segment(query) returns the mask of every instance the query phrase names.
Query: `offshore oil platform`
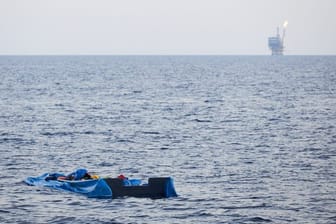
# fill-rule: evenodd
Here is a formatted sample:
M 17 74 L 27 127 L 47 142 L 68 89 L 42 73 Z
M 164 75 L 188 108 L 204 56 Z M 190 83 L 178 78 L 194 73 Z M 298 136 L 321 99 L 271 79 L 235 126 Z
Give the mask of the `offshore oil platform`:
M 283 55 L 284 49 L 284 41 L 286 30 L 287 24 L 288 26 L 288 21 L 285 21 L 283 25 L 283 33 L 281 38 L 279 31 L 279 27 L 277 27 L 277 35 L 274 37 L 269 37 L 268 40 L 268 45 L 271 51 L 272 51 L 272 55 Z

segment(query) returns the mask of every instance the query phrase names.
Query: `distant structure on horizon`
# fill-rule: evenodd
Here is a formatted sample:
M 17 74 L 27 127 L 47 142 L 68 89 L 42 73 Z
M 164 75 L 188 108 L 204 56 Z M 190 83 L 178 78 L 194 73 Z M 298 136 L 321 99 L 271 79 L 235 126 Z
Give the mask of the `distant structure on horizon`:
M 285 21 L 283 25 L 283 34 L 280 38 L 279 27 L 277 27 L 277 35 L 274 37 L 269 37 L 268 40 L 268 45 L 271 51 L 272 51 L 272 55 L 283 55 L 284 48 L 284 40 L 285 36 L 286 28 L 288 24 L 288 21 Z

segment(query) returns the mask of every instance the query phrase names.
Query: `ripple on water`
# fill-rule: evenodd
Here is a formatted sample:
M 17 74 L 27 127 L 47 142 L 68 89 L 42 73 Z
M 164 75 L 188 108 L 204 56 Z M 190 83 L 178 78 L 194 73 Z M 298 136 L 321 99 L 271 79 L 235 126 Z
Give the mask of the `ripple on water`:
M 61 56 L 12 57 L 2 56 L 0 60 L 0 153 L 0 166 L 3 181 L 0 185 L 0 223 L 232 223 L 335 223 L 336 196 L 335 120 L 336 114 L 335 84 L 336 57 L 298 57 L 184 56 L 149 57 L 145 56 Z M 28 176 L 55 171 L 67 173 L 79 167 L 85 167 L 103 176 L 116 176 L 120 173 L 146 181 L 149 176 L 173 176 L 179 198 L 158 200 L 126 198 L 105 200 L 89 199 L 80 195 L 49 189 L 27 186 L 20 182 Z

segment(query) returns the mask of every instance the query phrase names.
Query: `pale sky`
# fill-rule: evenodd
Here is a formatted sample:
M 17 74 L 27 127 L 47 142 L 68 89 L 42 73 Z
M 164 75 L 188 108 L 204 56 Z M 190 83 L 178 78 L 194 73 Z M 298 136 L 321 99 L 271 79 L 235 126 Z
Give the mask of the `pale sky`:
M 0 54 L 110 54 L 114 55 L 125 54 L 212 54 L 235 55 L 268 55 L 267 37 L 275 35 L 277 26 L 281 26 L 285 20 L 289 21 L 285 39 L 285 55 L 307 55 L 336 54 L 336 0 L 0 0 Z

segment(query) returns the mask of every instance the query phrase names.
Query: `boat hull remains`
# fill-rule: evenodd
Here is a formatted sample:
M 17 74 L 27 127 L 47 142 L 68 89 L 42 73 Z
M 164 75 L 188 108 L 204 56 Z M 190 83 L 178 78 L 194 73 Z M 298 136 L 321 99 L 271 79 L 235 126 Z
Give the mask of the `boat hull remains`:
M 154 198 L 152 199 L 175 197 L 177 196 L 174 186 L 173 179 L 170 177 L 148 178 L 148 184 L 141 184 L 141 181 L 137 179 L 125 179 L 125 180 L 117 178 L 103 178 L 84 180 L 56 180 L 48 178 L 51 176 L 58 176 L 59 174 L 51 173 L 53 174 L 46 173 L 42 175 L 37 177 L 29 177 L 24 180 L 26 184 L 34 186 L 40 186 L 53 188 L 55 189 L 73 192 L 81 194 L 91 198 L 107 198 L 130 197 L 139 197 Z
M 129 186 L 125 185 L 123 180 L 116 178 L 104 178 L 104 180 L 111 189 L 113 193 L 112 198 L 129 196 L 134 197 L 140 197 L 159 198 L 163 198 L 176 197 L 177 195 L 174 186 L 172 177 L 160 177 L 158 178 L 148 178 L 148 184 L 142 185 Z

